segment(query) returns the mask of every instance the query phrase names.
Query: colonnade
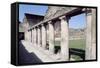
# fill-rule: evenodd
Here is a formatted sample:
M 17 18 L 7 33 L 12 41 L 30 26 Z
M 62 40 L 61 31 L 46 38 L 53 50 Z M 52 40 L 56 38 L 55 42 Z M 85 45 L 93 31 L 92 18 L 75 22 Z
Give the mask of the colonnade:
M 50 20 L 44 23 L 38 24 L 40 25 L 34 26 L 31 30 L 30 28 L 27 32 L 26 30 L 26 34 L 28 34 L 28 40 L 33 43 L 34 46 L 38 46 L 44 48 L 42 49 L 46 49 L 46 39 L 47 41 L 46 36 L 47 38 L 46 34 L 47 28 L 46 30 L 46 25 L 50 26 L 49 27 L 48 34 L 49 34 L 48 38 L 49 36 L 49 50 L 53 55 L 54 53 L 54 49 L 55 51 L 54 47 L 55 43 L 54 45 L 54 38 L 55 40 L 54 33 L 54 24 L 53 26 L 54 21 L 52 20 Z M 96 33 L 95 35 L 96 31 L 96 26 L 95 28 L 96 24 L 96 16 L 95 18 L 96 10 L 94 9 L 90 9 L 89 12 L 86 10 L 85 9 L 86 13 L 85 11 L 86 15 L 87 26 L 86 31 L 86 46 L 85 55 L 85 59 L 89 60 L 94 59 L 96 59 L 96 38 L 95 40 L 96 36 L 95 37 Z M 69 61 L 69 23 L 70 17 L 67 17 L 67 15 L 63 15 L 57 18 L 56 19 L 56 20 L 60 20 L 61 28 L 61 42 L 60 40 L 61 44 L 61 52 L 60 50 L 61 58 L 62 60 Z

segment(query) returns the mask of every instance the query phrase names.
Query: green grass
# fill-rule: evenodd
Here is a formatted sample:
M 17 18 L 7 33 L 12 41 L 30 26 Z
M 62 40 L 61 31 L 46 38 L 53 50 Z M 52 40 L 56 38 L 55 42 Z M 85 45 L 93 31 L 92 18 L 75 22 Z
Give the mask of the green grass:
M 85 50 L 85 40 L 83 39 L 79 39 L 81 40 L 69 40 L 69 48 L 76 48 L 80 49 Z M 60 41 L 55 41 L 55 46 L 60 46 Z
M 82 39 L 78 40 L 69 40 L 69 48 L 76 48 L 80 49 L 85 50 L 85 44 L 86 46 L 85 41 L 85 39 Z
M 85 41 L 85 39 L 82 39 L 78 40 L 69 40 L 69 48 L 73 48 L 83 50 L 85 50 L 85 44 L 86 46 Z M 71 53 L 71 58 L 74 58 L 76 60 L 82 60 L 82 58 L 81 57 L 77 55 L 72 55 Z M 60 49 L 60 41 L 55 41 L 55 47 L 56 49 Z

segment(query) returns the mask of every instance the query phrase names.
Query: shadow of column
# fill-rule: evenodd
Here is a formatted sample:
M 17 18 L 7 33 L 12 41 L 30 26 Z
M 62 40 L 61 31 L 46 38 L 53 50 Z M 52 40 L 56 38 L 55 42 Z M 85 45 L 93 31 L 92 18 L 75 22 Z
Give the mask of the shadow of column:
M 25 49 L 24 45 L 20 42 L 19 43 L 19 50 L 18 48 L 19 52 L 18 50 L 19 54 L 18 52 L 19 56 L 18 54 L 19 60 L 19 64 L 23 65 L 28 64 L 33 64 L 40 63 L 44 63 L 40 60 L 42 59 L 40 59 L 33 53 L 34 52 L 30 53 Z

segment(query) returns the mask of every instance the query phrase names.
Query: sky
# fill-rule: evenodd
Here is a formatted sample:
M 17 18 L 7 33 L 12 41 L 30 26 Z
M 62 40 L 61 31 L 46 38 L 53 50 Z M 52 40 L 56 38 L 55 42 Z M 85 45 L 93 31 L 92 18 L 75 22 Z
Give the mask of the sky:
M 19 21 L 22 22 L 23 22 L 24 14 L 25 13 L 35 14 L 40 15 L 45 15 L 46 11 L 48 8 L 48 6 L 43 5 L 45 6 L 41 5 L 32 5 L 20 4 L 19 7 Z M 75 28 L 76 29 L 81 28 L 85 28 L 86 26 L 86 21 L 85 14 L 82 14 L 72 17 L 71 18 L 69 21 L 69 28 Z
M 23 22 L 24 14 L 25 13 L 35 14 L 40 15 L 45 15 L 46 11 L 48 8 L 48 6 L 44 6 L 36 5 L 25 5 L 27 4 L 23 5 L 25 4 L 20 4 L 19 7 L 19 21 L 22 22 Z
M 69 21 L 69 27 L 72 28 L 77 28 L 75 29 L 80 28 L 86 28 L 86 20 L 85 13 L 72 17 L 71 18 Z

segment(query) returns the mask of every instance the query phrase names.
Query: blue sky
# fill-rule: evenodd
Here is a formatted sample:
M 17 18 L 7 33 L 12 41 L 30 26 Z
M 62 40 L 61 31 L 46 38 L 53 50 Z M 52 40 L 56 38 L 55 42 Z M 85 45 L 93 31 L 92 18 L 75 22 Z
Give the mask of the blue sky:
M 19 19 L 22 23 L 24 17 L 24 13 L 28 13 L 32 14 L 43 15 L 47 12 L 45 11 L 49 8 L 46 6 L 34 5 L 28 5 L 20 4 L 19 7 Z
M 72 17 L 71 18 L 69 21 L 69 27 L 72 28 L 85 28 L 86 26 L 86 19 L 85 14 L 82 14 Z
M 28 5 L 20 4 L 19 7 L 19 19 L 22 23 L 24 17 L 24 13 L 27 13 L 41 15 L 45 15 L 46 11 L 48 8 L 48 6 L 45 6 L 41 5 L 43 6 L 39 5 Z M 69 21 L 69 28 L 82 28 L 86 27 L 86 23 L 85 14 L 82 14 L 72 17 L 71 18 Z

